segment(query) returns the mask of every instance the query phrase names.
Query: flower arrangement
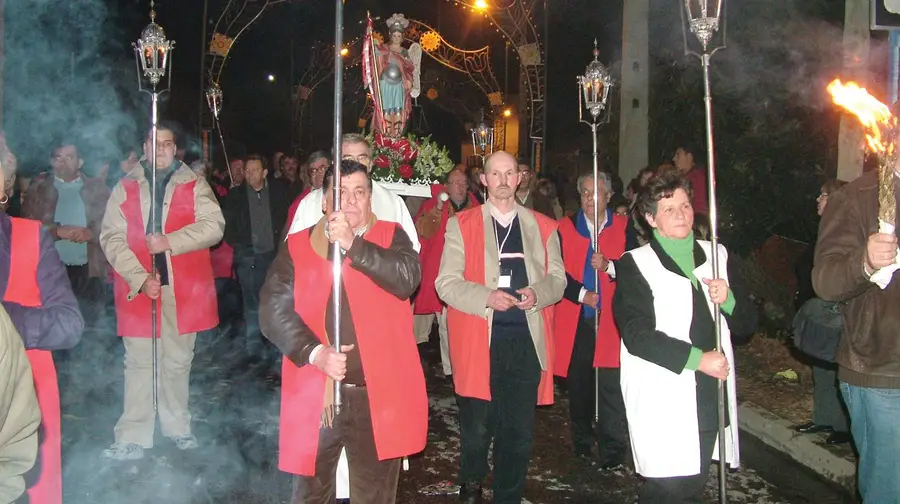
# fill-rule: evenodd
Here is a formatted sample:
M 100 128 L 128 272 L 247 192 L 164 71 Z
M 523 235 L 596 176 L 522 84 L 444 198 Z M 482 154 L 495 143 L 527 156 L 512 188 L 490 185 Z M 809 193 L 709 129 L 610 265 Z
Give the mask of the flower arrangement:
M 452 170 L 454 166 L 445 147 L 440 146 L 429 137 L 419 138 L 412 134 L 399 138 L 390 138 L 376 132 L 371 139 L 373 147 L 373 177 L 377 180 L 388 182 L 398 182 L 413 185 L 430 185 L 439 182 L 441 178 Z

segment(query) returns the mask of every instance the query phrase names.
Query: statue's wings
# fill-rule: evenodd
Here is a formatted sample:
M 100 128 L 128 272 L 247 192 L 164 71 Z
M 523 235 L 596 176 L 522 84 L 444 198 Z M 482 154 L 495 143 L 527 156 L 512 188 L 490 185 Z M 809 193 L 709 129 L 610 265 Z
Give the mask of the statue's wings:
M 408 50 L 409 57 L 414 66 L 412 87 L 411 87 L 410 96 L 415 99 L 420 95 L 421 87 L 420 79 L 421 71 L 422 47 L 417 43 L 412 43 Z

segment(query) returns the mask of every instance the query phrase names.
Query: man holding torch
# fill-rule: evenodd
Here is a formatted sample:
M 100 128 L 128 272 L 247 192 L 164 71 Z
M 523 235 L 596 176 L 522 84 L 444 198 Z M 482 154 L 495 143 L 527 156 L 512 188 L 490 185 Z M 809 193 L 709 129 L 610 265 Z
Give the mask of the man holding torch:
M 338 164 L 340 175 L 330 167 L 326 173 L 322 210 L 325 215 L 313 228 L 291 234 L 280 247 L 261 292 L 260 323 L 263 334 L 281 350 L 285 357 L 283 364 L 279 468 L 295 475 L 292 504 L 322 504 L 335 502 L 335 474 L 342 449 L 346 448 L 350 471 L 350 494 L 373 504 L 395 503 L 401 457 L 422 451 L 426 443 L 428 406 L 425 384 L 412 329 L 412 310 L 408 300 L 422 279 L 419 258 L 404 230 L 396 223 L 378 220 L 372 210 L 372 183 L 364 164 L 346 159 Z M 343 261 L 339 285 L 340 303 L 335 303 L 333 265 L 329 250 L 334 243 L 339 244 Z M 335 211 L 333 189 L 336 175 L 340 177 L 340 207 Z M 339 338 L 331 334 L 336 316 L 341 320 Z M 336 400 L 334 382 L 340 382 L 342 404 Z M 330 346 L 340 340 L 340 349 Z
M 222 240 L 225 224 L 223 214 L 209 184 L 176 158 L 177 140 L 174 126 L 162 124 L 157 129 L 157 145 L 153 146 L 149 132 L 144 143 L 144 158 L 115 187 L 108 202 L 100 236 L 100 244 L 115 273 L 115 302 L 118 332 L 125 346 L 125 380 L 124 411 L 115 428 L 115 443 L 102 453 L 105 457 L 116 460 L 142 459 L 144 449 L 152 447 L 155 418 L 153 395 L 153 375 L 159 376 L 159 415 L 163 434 L 183 450 L 197 448 L 198 442 L 190 427 L 191 416 L 188 409 L 189 379 L 196 333 L 218 325 L 217 300 L 209 248 Z M 159 304 L 157 323 L 158 361 L 152 357 L 152 302 Z M 153 173 L 155 168 L 156 201 L 151 201 Z M 156 166 L 152 167 L 147 159 L 156 148 Z M 151 212 L 155 212 L 157 229 L 150 228 Z M 157 275 L 151 277 L 154 262 Z

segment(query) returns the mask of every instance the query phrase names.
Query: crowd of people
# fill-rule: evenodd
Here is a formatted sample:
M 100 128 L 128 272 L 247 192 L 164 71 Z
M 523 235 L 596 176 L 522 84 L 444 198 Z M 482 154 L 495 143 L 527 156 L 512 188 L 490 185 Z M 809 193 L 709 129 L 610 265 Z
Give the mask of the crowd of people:
M 16 217 L 0 212 L 0 374 L 0 502 L 13 502 L 26 492 L 34 503 L 62 502 L 59 393 L 51 351 L 73 348 L 110 298 L 125 352 L 123 411 L 102 457 L 114 461 L 138 460 L 153 446 L 157 416 L 164 436 L 182 451 L 203 446 L 191 428 L 189 386 L 197 334 L 220 326 L 220 304 L 238 285 L 243 315 L 241 347 L 280 379 L 279 469 L 294 475 L 292 502 L 324 504 L 348 495 L 337 475 L 342 457 L 349 467 L 349 496 L 355 503 L 395 503 L 402 459 L 426 448 L 429 408 L 419 347 L 437 333 L 444 375 L 452 381 L 459 410 L 459 500 L 471 504 L 483 502 L 490 470 L 494 504 L 522 503 L 531 456 L 536 406 L 554 403 L 557 382 L 566 386 L 569 405 L 571 452 L 587 470 L 609 472 L 631 463 L 643 479 L 640 503 L 698 503 L 720 442 L 731 468 L 739 464 L 733 345 L 748 339 L 756 330 L 757 310 L 726 247 L 709 243 L 705 173 L 688 147 L 677 148 L 671 164 L 644 169 L 627 187 L 606 173 L 580 175 L 575 183 L 578 199 L 569 210 L 551 180 L 538 180 L 530 162 L 499 150 L 477 167 L 456 166 L 427 198 L 402 198 L 371 177 L 372 147 L 364 135 L 345 134 L 338 161 L 327 151 L 315 151 L 303 162 L 290 155 L 247 155 L 223 169 L 181 162 L 179 128 L 166 123 L 124 162 L 113 184 L 85 175 L 77 142 L 65 139 L 52 147 L 49 172 L 17 185 L 16 159 L 2 142 L 2 202 Z M 872 288 L 871 279 L 896 259 L 896 236 L 865 233 L 871 226 L 846 221 L 849 215 L 874 215 L 874 191 L 862 180 L 832 193 L 810 279 L 821 297 L 850 305 L 849 332 L 837 355 L 841 389 L 850 411 L 850 428 L 861 454 L 860 487 L 866 502 L 897 502 L 896 479 L 887 478 L 881 459 L 895 457 L 888 423 L 870 409 L 897 407 L 890 349 L 890 321 L 875 317 L 898 287 Z M 333 246 L 341 250 L 341 283 L 334 286 Z M 725 419 L 718 417 L 717 389 L 725 380 Z M 717 313 L 722 313 L 720 343 L 715 331 Z M 340 207 L 336 211 L 334 187 L 340 181 Z M 713 255 L 722 267 L 717 277 L 712 268 Z M 821 377 L 834 388 L 835 373 Z M 727 437 L 717 437 L 722 419 Z

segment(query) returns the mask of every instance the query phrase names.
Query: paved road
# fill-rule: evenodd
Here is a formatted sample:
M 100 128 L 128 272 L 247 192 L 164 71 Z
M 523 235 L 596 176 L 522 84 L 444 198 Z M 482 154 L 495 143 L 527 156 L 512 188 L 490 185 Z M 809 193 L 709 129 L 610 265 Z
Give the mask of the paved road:
M 121 409 L 121 350 L 117 342 L 99 337 L 62 365 L 64 424 L 64 483 L 66 504 L 213 503 L 272 504 L 289 502 L 290 479 L 276 469 L 278 403 L 277 386 L 266 366 L 215 350 L 229 346 L 227 337 L 210 338 L 199 343 L 192 386 L 193 427 L 203 443 L 199 450 L 187 453 L 176 451 L 169 441 L 157 434 L 156 447 L 137 463 L 110 463 L 100 459 L 100 451 L 112 441 L 112 427 Z M 559 402 L 556 406 L 538 409 L 534 460 L 528 476 L 526 496 L 530 504 L 585 503 L 616 504 L 633 503 L 640 480 L 628 470 L 604 475 L 576 463 L 569 455 L 565 403 Z M 455 497 L 444 494 L 455 474 L 458 450 L 456 407 L 449 380 L 434 376 L 435 362 L 428 364 L 431 411 L 429 442 L 425 453 L 410 459 L 410 470 L 401 474 L 398 503 L 433 504 L 455 502 Z M 728 476 L 729 503 L 840 504 L 854 502 L 796 465 L 751 439 L 744 439 L 745 468 Z M 709 501 L 715 503 L 717 488 L 715 465 L 706 490 Z M 434 362 L 434 351 L 426 355 Z

